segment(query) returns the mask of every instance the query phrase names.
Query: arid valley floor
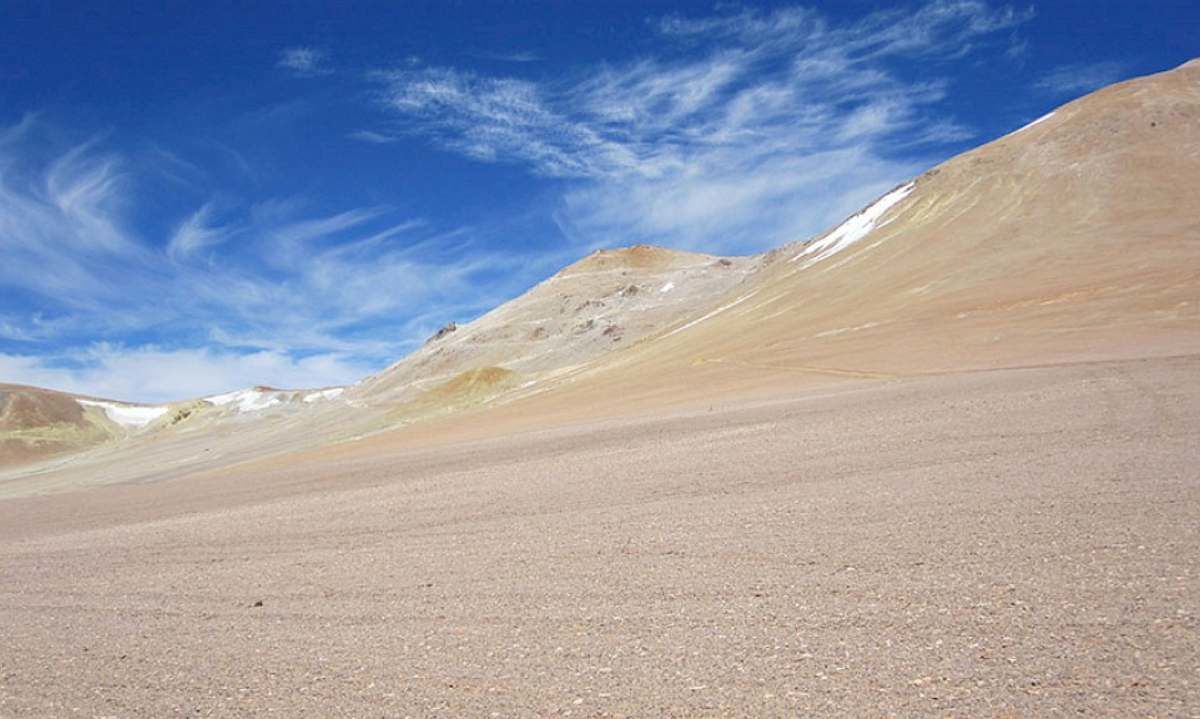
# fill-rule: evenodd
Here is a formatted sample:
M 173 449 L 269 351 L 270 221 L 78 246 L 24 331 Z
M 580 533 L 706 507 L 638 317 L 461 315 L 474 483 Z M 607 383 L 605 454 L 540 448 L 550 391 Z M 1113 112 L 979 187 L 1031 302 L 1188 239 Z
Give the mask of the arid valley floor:
M 1190 716 L 1200 704 L 1200 479 L 1200 383 L 1200 358 L 1194 356 L 957 374 L 877 382 L 566 430 L 536 432 L 441 450 L 402 450 L 372 464 L 298 467 L 174 486 L 167 482 L 0 502 L 0 608 L 8 626 L 0 668 L 0 715 L 348 715 L 798 716 L 803 714 Z

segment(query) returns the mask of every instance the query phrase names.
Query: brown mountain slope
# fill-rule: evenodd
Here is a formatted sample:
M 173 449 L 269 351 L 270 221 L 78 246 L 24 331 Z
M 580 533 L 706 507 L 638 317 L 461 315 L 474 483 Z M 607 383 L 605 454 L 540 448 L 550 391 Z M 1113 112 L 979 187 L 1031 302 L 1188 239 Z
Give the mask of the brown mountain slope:
M 653 247 L 640 246 L 597 252 L 565 268 L 522 295 L 470 323 L 435 336 L 420 349 L 349 391 L 348 398 L 371 404 L 404 402 L 462 373 L 489 367 L 501 367 L 534 382 L 551 373 L 576 367 L 626 347 L 691 315 L 701 306 L 743 282 L 759 263 L 755 258 L 725 258 Z
M 257 387 L 170 405 L 170 414 L 132 433 L 109 425 L 99 408 L 91 414 L 111 432 L 92 441 L 63 447 L 42 445 L 43 451 L 11 452 L 0 460 L 10 476 L 39 475 L 30 487 L 50 488 L 76 469 L 93 480 L 109 482 L 169 476 L 340 441 L 523 396 L 555 384 L 595 362 L 695 313 L 695 309 L 740 283 L 759 265 L 757 258 L 727 258 L 641 246 L 593 253 L 473 322 L 438 333 L 421 348 L 380 373 L 352 387 L 317 390 L 285 390 Z M 84 449 L 91 450 L 63 465 L 57 455 Z M 31 459 L 57 457 L 51 465 L 30 464 Z M 47 471 L 56 473 L 53 481 L 41 475 Z
M 369 452 L 374 445 L 488 434 L 748 393 L 770 395 L 818 384 L 960 370 L 1198 352 L 1200 346 L 1200 209 L 1191 198 L 1200 178 L 1200 65 L 1119 84 L 1073 102 L 1026 128 L 955 158 L 909 182 L 822 237 L 751 258 L 723 258 L 644 247 L 595 253 L 479 319 L 445 334 L 386 370 L 347 390 L 342 400 L 267 409 L 248 415 L 223 409 L 210 419 L 138 434 L 103 452 L 109 479 L 143 476 L 143 455 L 176 474 L 341 442 L 335 453 Z M 419 418 L 429 428 L 360 439 Z M 504 376 L 482 388 L 478 376 Z
M 0 466 L 27 462 L 37 458 L 53 456 L 87 448 L 110 438 L 111 434 L 103 425 L 95 411 L 90 412 L 71 395 L 46 389 L 0 383 Z
M 1200 352 L 1200 207 L 1193 198 L 1200 183 L 1200 65 L 1193 63 L 1172 71 L 1116 85 L 1072 103 L 1033 125 L 949 161 L 917 178 L 877 220 L 875 228 L 842 250 L 828 255 L 828 237 L 780 248 L 764 258 L 763 268 L 743 285 L 711 303 L 701 315 L 612 358 L 611 366 L 595 369 L 587 382 L 601 399 L 619 385 L 623 402 L 639 393 L 701 397 L 729 386 L 792 384 L 1101 359 Z
M 368 457 L 375 452 L 638 413 L 673 406 L 703 406 L 736 398 L 782 396 L 819 385 L 968 370 L 1200 353 L 1200 208 L 1190 198 L 1200 179 L 1200 70 L 1195 64 L 1108 88 L 1065 106 L 1041 121 L 936 167 L 813 242 L 789 245 L 748 261 L 745 279 L 692 305 L 690 312 L 630 346 L 543 379 L 535 386 L 496 397 L 483 409 L 471 408 L 399 432 L 385 433 L 302 456 L 337 461 Z

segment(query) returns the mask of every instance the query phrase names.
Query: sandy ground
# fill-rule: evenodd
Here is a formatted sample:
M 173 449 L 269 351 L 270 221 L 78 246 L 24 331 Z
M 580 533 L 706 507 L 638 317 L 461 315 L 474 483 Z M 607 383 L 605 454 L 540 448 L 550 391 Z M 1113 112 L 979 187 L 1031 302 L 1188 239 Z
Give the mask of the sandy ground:
M 779 397 L 423 449 L 397 447 L 323 464 L 134 484 L 0 502 L 0 716 L 641 716 L 954 715 L 981 716 L 1199 716 L 1200 707 L 1200 356 L 856 382 Z

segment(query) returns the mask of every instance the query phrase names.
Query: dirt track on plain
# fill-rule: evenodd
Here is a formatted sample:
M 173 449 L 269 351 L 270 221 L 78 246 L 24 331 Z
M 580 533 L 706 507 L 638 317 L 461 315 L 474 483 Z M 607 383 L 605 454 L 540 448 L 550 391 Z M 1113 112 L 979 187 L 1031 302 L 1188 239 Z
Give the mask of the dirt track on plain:
M 1200 709 L 1200 357 L 1183 357 L 854 383 L 804 394 L 432 449 L 399 451 L 238 476 L 121 485 L 0 503 L 0 716 L 573 716 L 1022 715 L 1195 716 Z

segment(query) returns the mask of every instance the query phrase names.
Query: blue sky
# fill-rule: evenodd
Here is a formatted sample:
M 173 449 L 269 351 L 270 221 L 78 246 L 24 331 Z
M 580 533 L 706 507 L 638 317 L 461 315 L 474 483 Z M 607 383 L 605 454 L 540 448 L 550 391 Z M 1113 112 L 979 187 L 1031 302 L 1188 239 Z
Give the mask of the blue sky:
M 168 11 L 145 3 L 0 2 L 0 379 L 132 400 L 157 401 L 203 395 L 249 385 L 314 386 L 351 382 L 401 357 L 447 320 L 470 320 L 595 249 L 643 242 L 717 253 L 751 253 L 817 233 L 900 181 L 952 155 L 997 137 L 1100 85 L 1169 68 L 1200 54 L 1200 13 L 1191 2 L 1056 2 L 1008 4 L 970 0 L 892 3 L 853 0 L 799 5 L 655 2 L 556 2 L 308 3 L 196 3 Z

